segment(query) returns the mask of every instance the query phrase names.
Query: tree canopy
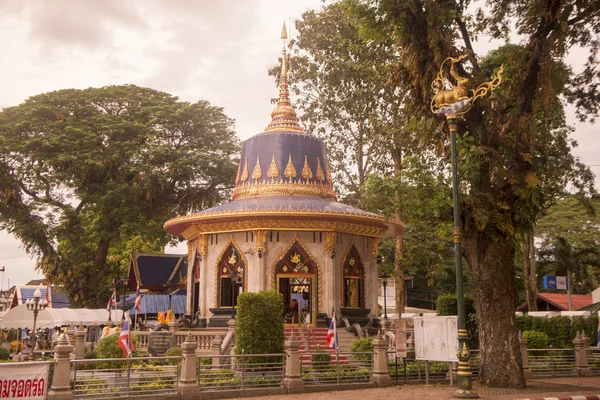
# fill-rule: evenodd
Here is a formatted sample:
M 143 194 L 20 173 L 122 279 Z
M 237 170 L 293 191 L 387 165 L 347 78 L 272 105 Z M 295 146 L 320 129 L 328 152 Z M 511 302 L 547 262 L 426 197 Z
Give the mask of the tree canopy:
M 233 131 L 233 122 L 218 108 L 205 101 L 186 103 L 167 93 L 131 85 L 125 85 L 81 90 L 69 89 L 34 96 L 18 106 L 3 109 L 0 113 L 0 227 L 19 238 L 27 252 L 38 257 L 37 266 L 51 282 L 61 285 L 77 305 L 103 305 L 107 296 L 103 286 L 111 278 L 122 276 L 130 250 L 141 249 L 159 250 L 171 240 L 161 226 L 168 218 L 213 205 L 222 200 L 234 178 L 236 165 L 232 157 L 238 152 L 238 142 Z

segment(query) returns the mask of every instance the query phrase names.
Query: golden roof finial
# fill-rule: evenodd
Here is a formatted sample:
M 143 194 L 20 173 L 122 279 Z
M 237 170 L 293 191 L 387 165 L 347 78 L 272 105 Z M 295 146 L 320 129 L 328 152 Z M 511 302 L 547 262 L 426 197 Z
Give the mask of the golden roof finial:
M 288 88 L 287 77 L 287 58 L 286 54 L 285 41 L 287 38 L 287 30 L 284 21 L 283 25 L 281 37 L 283 41 L 282 56 L 282 62 L 279 87 L 279 98 L 276 106 L 271 115 L 272 120 L 265 130 L 264 132 L 286 132 L 307 133 L 300 125 L 295 111 L 291 105 Z

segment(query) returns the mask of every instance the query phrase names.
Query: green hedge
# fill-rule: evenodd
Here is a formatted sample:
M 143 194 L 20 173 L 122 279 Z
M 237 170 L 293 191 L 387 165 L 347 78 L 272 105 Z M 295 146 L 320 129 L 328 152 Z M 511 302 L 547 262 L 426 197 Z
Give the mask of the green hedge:
M 256 293 L 243 292 L 239 295 L 236 328 L 236 354 L 241 354 L 243 350 L 245 355 L 256 354 L 264 354 L 283 353 L 284 339 L 284 328 L 282 315 L 284 311 L 283 296 L 275 291 L 263 291 Z M 251 363 L 259 363 L 272 361 L 258 357 L 247 357 L 244 362 Z
M 475 349 L 479 347 L 479 337 L 478 326 L 476 318 L 475 302 L 473 297 L 469 295 L 465 295 L 464 298 L 465 318 L 465 322 L 469 337 L 470 340 L 469 345 L 471 349 Z M 440 316 L 447 316 L 458 315 L 457 308 L 457 300 L 455 294 L 441 294 L 436 300 L 436 310 Z
M 590 338 L 590 344 L 596 344 L 598 321 L 598 316 L 594 315 L 589 317 L 567 317 L 563 316 L 550 318 L 526 316 L 517 317 L 517 325 L 519 330 L 524 331 L 535 331 L 545 333 L 548 337 L 548 344 L 556 348 L 572 348 L 574 339 L 578 331 L 584 331 L 586 336 Z

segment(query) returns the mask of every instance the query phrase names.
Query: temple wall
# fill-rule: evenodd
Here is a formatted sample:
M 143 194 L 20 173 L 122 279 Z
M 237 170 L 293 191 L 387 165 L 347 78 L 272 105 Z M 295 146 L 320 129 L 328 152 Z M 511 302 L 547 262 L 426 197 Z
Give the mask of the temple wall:
M 316 232 L 313 238 L 313 231 L 279 231 L 279 240 L 277 240 L 277 231 L 273 231 L 272 240 L 270 231 L 267 232 L 266 244 L 267 250 L 258 257 L 250 230 L 247 236 L 246 232 L 226 233 L 209 235 L 208 244 L 208 253 L 201 260 L 200 294 L 199 299 L 201 314 L 204 318 L 212 316 L 208 308 L 218 307 L 217 291 L 218 275 L 216 268 L 219 259 L 232 239 L 246 263 L 245 290 L 253 292 L 276 289 L 276 283 L 274 277 L 274 265 L 285 253 L 296 237 L 316 262 L 319 269 L 318 285 L 320 294 L 318 298 L 318 312 L 330 315 L 333 309 L 339 316 L 342 299 L 341 291 L 343 286 L 342 263 L 353 242 L 364 264 L 364 296 L 365 308 L 370 308 L 372 317 L 377 315 L 377 267 L 375 258 L 371 253 L 370 238 L 347 234 L 339 234 L 334 247 L 335 255 L 333 260 L 325 247 L 325 233 Z M 192 290 L 191 283 L 187 290 Z

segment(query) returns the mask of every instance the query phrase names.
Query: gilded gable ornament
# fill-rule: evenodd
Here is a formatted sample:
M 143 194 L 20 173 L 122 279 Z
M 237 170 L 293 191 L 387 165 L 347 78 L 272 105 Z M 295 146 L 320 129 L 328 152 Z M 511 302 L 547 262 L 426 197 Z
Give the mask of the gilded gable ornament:
M 286 167 L 284 172 L 284 176 L 290 179 L 295 178 L 297 175 L 297 173 L 292 161 L 292 157 L 290 153 L 288 163 Z
M 234 255 L 236 254 L 233 254 L 229 257 L 228 262 L 231 265 L 235 265 L 235 264 L 237 260 L 236 256 Z
M 257 160 L 256 165 L 253 171 L 252 176 L 253 179 L 257 180 L 262 178 L 262 170 L 260 166 L 260 156 L 257 156 Z
M 311 170 L 307 160 L 307 155 L 305 155 L 304 165 L 302 171 L 302 177 L 307 180 L 312 179 L 313 177 L 313 175 L 312 170 Z
M 291 262 L 296 264 L 300 262 L 301 260 L 301 258 L 299 254 L 298 253 L 294 253 L 290 260 Z
M 248 164 L 248 160 L 246 157 L 246 160 L 244 168 L 241 176 L 240 179 L 241 182 L 245 182 L 248 178 L 249 177 Z
M 354 257 L 350 257 L 349 261 L 349 265 L 354 266 L 356 262 L 355 258 Z
M 272 179 L 278 178 L 279 176 L 279 170 L 276 163 L 274 154 L 272 160 L 272 161 L 267 172 L 267 176 Z
M 322 183 L 325 179 L 324 173 L 320 163 L 320 158 L 317 158 L 317 163 L 316 178 Z

